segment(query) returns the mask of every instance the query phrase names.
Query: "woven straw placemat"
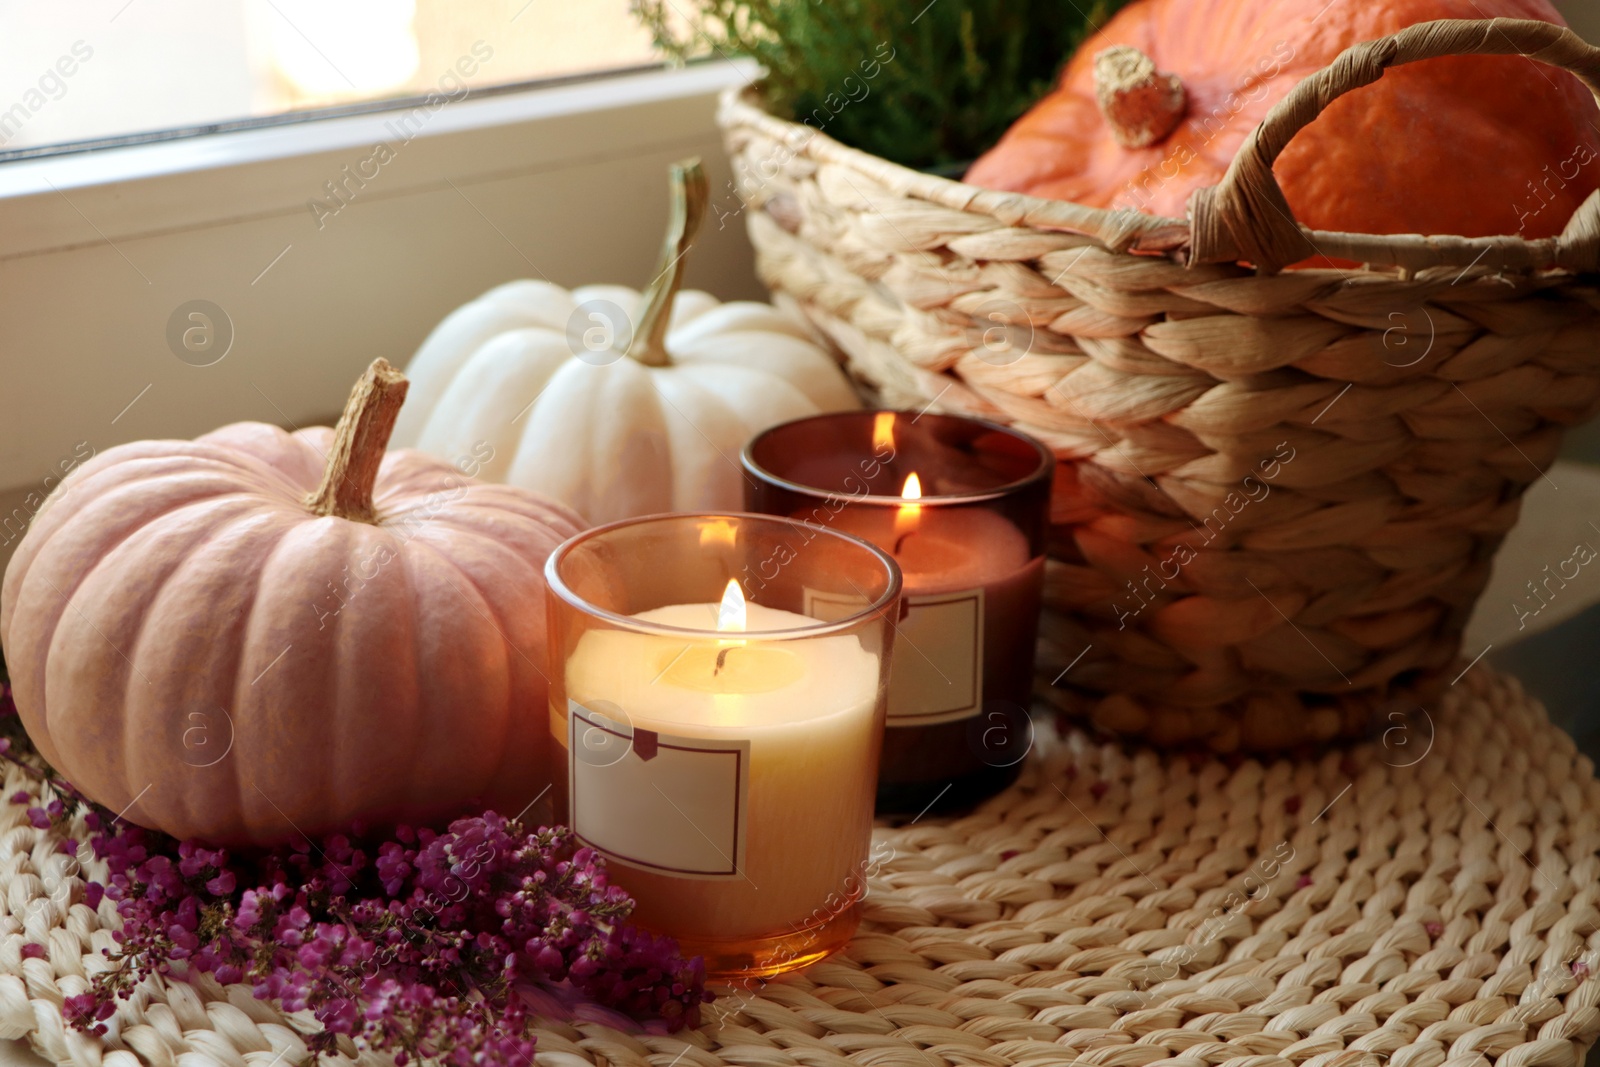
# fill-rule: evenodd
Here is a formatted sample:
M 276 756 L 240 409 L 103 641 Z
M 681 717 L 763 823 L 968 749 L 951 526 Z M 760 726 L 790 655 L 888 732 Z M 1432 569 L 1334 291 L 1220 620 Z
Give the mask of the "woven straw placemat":
M 1357 1067 L 1385 1063 L 1400 1067 L 1576 1067 L 1600 1030 L 1600 790 L 1591 765 L 1515 681 L 1475 666 L 1433 708 L 1386 725 L 1381 739 L 1304 762 L 1222 761 L 1106 745 L 1080 733 L 1039 738 L 1019 784 L 968 816 L 879 829 L 863 930 L 845 953 L 753 992 L 725 991 L 699 1030 L 666 1036 L 597 1009 L 542 1023 L 537 1061 L 547 1067 L 619 1065 L 874 1067 L 1083 1063 L 1095 1067 Z M 62 998 L 83 990 L 116 917 L 108 901 L 92 912 L 60 835 L 31 827 L 21 805 L 0 805 L 0 1037 L 26 1037 L 45 1058 L 77 1064 L 269 1065 L 299 1061 L 309 1018 L 284 1016 L 240 986 L 147 982 L 122 1010 L 105 1042 L 64 1029 Z M 24 943 L 46 946 L 46 956 L 23 959 Z M 5 791 L 31 788 L 13 770 Z

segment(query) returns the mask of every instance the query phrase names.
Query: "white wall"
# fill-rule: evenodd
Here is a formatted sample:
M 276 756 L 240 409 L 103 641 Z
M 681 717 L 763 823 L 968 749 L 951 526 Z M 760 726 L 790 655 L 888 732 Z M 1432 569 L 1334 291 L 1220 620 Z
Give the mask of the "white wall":
M 1600 44 L 1600 0 L 1561 0 L 1557 5 L 1569 22 L 1573 29 L 1592 43 Z

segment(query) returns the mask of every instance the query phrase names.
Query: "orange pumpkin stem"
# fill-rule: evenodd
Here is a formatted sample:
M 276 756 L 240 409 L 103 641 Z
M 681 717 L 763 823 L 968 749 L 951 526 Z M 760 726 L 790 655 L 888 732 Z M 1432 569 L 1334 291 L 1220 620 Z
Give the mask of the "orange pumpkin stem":
M 315 514 L 371 523 L 378 521 L 372 495 L 380 466 L 410 383 L 402 373 L 381 357 L 373 361 L 353 389 L 335 431 L 335 439 L 320 486 L 305 502 Z
M 1143 148 L 1160 142 L 1174 130 L 1184 115 L 1187 105 L 1186 92 L 1180 79 L 1174 74 L 1158 72 L 1151 58 L 1138 49 L 1123 45 L 1106 49 L 1096 55 L 1093 72 L 1097 104 L 1115 140 L 1126 148 Z

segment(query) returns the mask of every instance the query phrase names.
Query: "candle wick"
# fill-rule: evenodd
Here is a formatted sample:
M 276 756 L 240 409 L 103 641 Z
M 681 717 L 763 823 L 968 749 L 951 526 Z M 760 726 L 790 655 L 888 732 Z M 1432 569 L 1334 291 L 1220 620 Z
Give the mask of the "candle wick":
M 918 531 L 912 530 L 898 537 L 892 550 L 892 555 L 898 556 L 901 552 L 906 540 Z
M 713 673 L 714 677 L 719 674 L 726 664 L 726 657 L 732 648 L 724 648 L 719 651 L 715 661 L 715 665 Z

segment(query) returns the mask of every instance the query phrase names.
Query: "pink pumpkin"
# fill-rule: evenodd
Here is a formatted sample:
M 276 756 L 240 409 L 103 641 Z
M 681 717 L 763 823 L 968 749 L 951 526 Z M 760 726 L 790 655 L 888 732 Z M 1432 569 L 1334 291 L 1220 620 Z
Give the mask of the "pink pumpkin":
M 0 633 L 19 711 L 40 752 L 86 795 L 145 826 L 226 843 L 265 842 L 337 828 L 355 819 L 437 819 L 475 800 L 515 814 L 548 784 L 543 563 L 552 549 L 582 526 L 574 513 L 527 490 L 475 482 L 444 461 L 413 451 L 384 452 L 407 382 L 381 359 L 358 384 L 336 432 L 321 427 L 292 434 L 262 423 L 234 424 L 193 441 L 147 441 L 111 448 L 70 474 L 42 507 L 5 573 L 0 600 Z

